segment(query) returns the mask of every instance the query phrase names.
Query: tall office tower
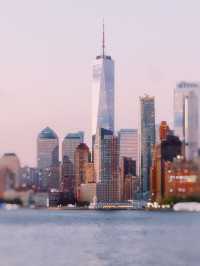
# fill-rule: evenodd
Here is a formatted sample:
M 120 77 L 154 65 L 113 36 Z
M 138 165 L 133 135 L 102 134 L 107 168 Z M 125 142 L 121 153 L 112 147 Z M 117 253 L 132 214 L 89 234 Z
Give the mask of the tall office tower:
M 87 145 L 83 143 L 82 143 L 76 148 L 75 153 L 75 162 L 74 166 L 75 170 L 75 196 L 78 202 L 80 198 L 80 185 L 84 183 L 86 183 L 86 166 L 88 165 L 89 161 L 89 156 L 90 154 L 89 149 Z
M 103 27 L 103 35 L 102 50 L 102 54 L 96 57 L 96 59 L 93 65 L 92 90 L 92 135 L 95 135 L 97 128 L 102 128 L 110 130 L 114 132 L 114 62 L 111 57 L 106 55 L 105 52 L 104 24 Z
M 41 189 L 43 190 L 58 189 L 60 176 L 59 178 L 59 142 L 58 138 L 56 134 L 51 128 L 47 127 L 41 131 L 38 136 L 37 141 L 37 166 L 40 171 L 41 179 Z
M 118 134 L 119 140 L 119 155 L 120 159 L 124 157 L 130 158 L 136 162 L 136 167 L 138 170 L 138 130 L 136 129 L 121 129 Z M 139 172 L 137 171 L 136 171 L 137 173 Z
M 150 171 L 152 160 L 152 152 L 153 146 L 155 143 L 155 106 L 154 97 L 151 97 L 147 95 L 143 96 L 145 97 L 140 97 L 140 110 L 141 114 L 140 129 L 140 135 L 141 141 L 140 145 L 141 145 L 140 149 L 141 155 L 141 191 L 143 194 L 143 199 L 147 199 L 149 195 L 150 185 Z
M 119 150 L 118 139 L 113 134 L 112 130 L 102 129 L 102 128 L 97 130 L 94 151 L 94 164 L 95 174 L 97 185 L 97 202 L 111 202 L 120 199 L 119 186 Z
M 51 128 L 47 127 L 41 131 L 38 136 L 37 141 L 37 165 L 38 169 L 44 169 L 53 166 L 58 166 L 59 162 L 59 143 L 58 138 L 56 134 Z
M 75 151 L 79 144 L 84 142 L 84 133 L 80 131 L 81 132 L 67 134 L 63 141 L 62 146 L 62 174 L 61 189 L 62 191 L 74 193 L 75 177 L 74 161 Z
M 175 133 L 180 139 L 183 143 L 184 147 L 184 151 L 186 159 L 190 160 L 197 156 L 198 152 L 198 146 L 199 130 L 198 126 L 199 118 L 199 110 L 198 95 L 199 93 L 197 89 L 200 89 L 199 84 L 182 82 L 177 85 L 174 91 L 174 127 Z

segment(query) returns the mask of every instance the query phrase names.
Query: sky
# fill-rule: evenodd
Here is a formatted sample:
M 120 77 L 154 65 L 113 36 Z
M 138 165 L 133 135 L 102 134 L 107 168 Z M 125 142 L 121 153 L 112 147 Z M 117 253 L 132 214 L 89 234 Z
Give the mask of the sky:
M 115 67 L 116 97 L 115 101 L 116 111 L 116 130 L 123 128 L 137 128 L 139 112 L 139 97 L 147 93 L 155 97 L 156 105 L 156 123 L 166 119 L 173 126 L 173 90 L 177 82 L 184 80 L 189 81 L 200 81 L 200 62 L 199 58 L 200 44 L 200 36 L 199 32 L 200 18 L 199 14 L 200 6 L 200 0 L 150 0 L 27 0 L 0 0 L 0 151 L 0 155 L 6 152 L 14 152 L 19 156 L 22 165 L 36 166 L 36 141 L 38 133 L 46 126 L 50 126 L 59 136 L 60 142 L 67 133 L 82 130 L 86 132 L 86 141 L 90 143 L 91 121 L 92 63 L 96 55 L 101 52 L 102 22 L 104 17 L 106 36 L 106 53 L 112 56 L 115 61 Z

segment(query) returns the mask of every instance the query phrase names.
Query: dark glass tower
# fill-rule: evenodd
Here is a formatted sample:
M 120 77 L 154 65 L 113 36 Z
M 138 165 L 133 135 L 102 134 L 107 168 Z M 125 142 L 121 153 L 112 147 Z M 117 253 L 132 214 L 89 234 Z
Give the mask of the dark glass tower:
M 140 102 L 141 120 L 140 122 L 141 128 L 140 127 L 141 133 L 140 131 L 141 137 L 141 174 L 140 172 L 141 178 L 141 191 L 144 199 L 148 199 L 150 187 L 150 169 L 152 161 L 152 150 L 153 146 L 155 143 L 155 106 L 154 97 L 151 97 L 147 95 L 144 95 L 146 96 L 140 98 Z

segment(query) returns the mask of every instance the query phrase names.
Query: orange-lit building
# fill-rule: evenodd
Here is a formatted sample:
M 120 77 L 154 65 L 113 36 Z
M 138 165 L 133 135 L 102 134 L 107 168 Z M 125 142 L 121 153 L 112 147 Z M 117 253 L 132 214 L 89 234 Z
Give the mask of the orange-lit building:
M 3 198 L 5 192 L 9 190 L 14 190 L 16 187 L 16 177 L 15 173 L 8 168 L 6 167 L 0 169 L 0 199 Z
M 85 181 L 86 185 L 88 183 L 94 183 L 96 182 L 95 177 L 94 167 L 94 163 L 90 162 L 89 162 L 85 164 Z
M 75 177 L 75 197 L 76 197 L 78 201 L 80 197 L 80 185 L 86 181 L 86 165 L 88 164 L 89 160 L 89 149 L 87 145 L 83 143 L 81 143 L 76 149 L 74 157 L 74 161 Z
M 166 121 L 162 121 L 159 128 L 160 137 L 160 141 L 166 140 L 168 134 L 170 130 L 168 125 Z
M 162 169 L 161 150 L 161 146 L 160 144 L 156 144 L 154 147 L 153 152 L 152 164 L 151 171 L 150 184 L 151 196 L 151 200 L 154 201 L 160 202 L 162 198 L 162 189 L 163 191 L 162 184 L 163 184 L 162 177 Z
M 159 144 L 155 144 L 153 148 L 153 152 L 152 163 L 150 181 L 151 199 L 152 201 L 161 202 L 164 196 L 165 186 L 164 178 L 164 174 L 165 162 L 173 162 L 174 158 L 181 155 L 182 153 L 182 144 L 178 137 L 172 135 L 170 130 L 166 122 L 162 122 L 160 128 L 161 135 L 160 133 L 161 142 Z
M 200 198 L 200 172 L 199 165 L 194 162 L 190 161 L 186 161 L 183 159 L 177 159 L 173 162 L 166 162 L 165 164 L 164 185 L 165 189 L 164 190 L 164 197 L 165 199 L 173 197 L 180 198 L 187 198 L 189 197 Z
M 82 202 L 86 202 L 91 203 L 95 200 L 96 196 L 96 183 L 88 183 L 86 184 L 81 184 L 80 187 L 80 196 L 79 201 Z

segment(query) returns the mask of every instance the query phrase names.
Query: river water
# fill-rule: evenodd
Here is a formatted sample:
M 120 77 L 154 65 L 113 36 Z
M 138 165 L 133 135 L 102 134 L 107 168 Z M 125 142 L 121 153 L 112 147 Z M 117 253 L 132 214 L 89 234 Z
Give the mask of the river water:
M 151 212 L 135 211 L 59 211 L 37 210 L 26 210 L 4 211 L 0 210 L 0 265 L 5 266 L 114 266 L 190 266 L 200 266 L 200 214 L 196 213 Z

